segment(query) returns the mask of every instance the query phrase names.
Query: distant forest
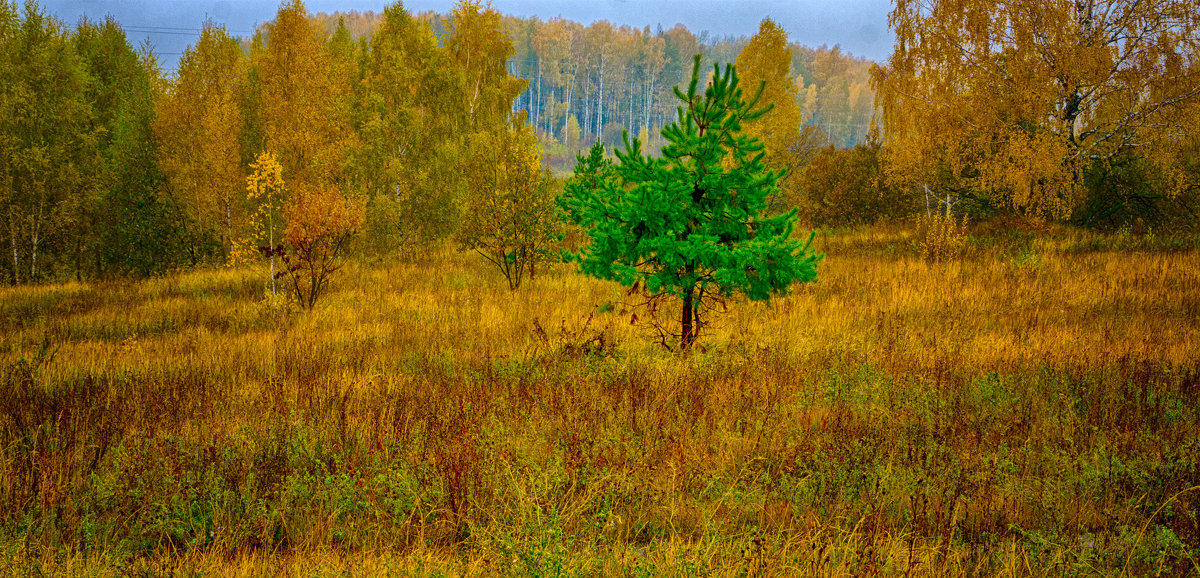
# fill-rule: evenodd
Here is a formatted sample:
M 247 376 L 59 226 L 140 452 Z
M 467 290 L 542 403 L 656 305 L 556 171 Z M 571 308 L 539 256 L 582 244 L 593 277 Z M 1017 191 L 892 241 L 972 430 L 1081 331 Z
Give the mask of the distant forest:
M 514 108 L 526 110 L 550 157 L 573 157 L 575 149 L 586 148 L 599 137 L 609 144 L 620 144 L 623 129 L 635 137 L 643 131 L 653 140 L 660 128 L 674 119 L 676 103 L 671 93 L 674 85 L 686 83 L 695 53 L 702 54 L 703 70 L 710 70 L 713 63 L 734 63 L 750 36 L 711 36 L 706 32 L 697 35 L 680 23 L 668 29 L 637 28 L 600 21 L 587 26 L 561 18 L 546 19 L 502 16 L 503 26 L 516 51 L 508 61 L 509 74 L 527 81 L 527 86 L 514 103 Z M 875 114 L 874 93 L 869 84 L 871 61 L 842 52 L 839 46 L 811 48 L 791 41 L 791 74 L 795 82 L 802 125 L 819 127 L 838 147 L 851 147 L 865 140 Z M 331 35 L 342 25 L 354 39 L 370 36 L 379 26 L 381 16 L 371 11 L 342 13 L 317 13 L 314 17 Z M 440 40 L 449 33 L 449 16 L 425 11 L 415 17 L 428 24 Z

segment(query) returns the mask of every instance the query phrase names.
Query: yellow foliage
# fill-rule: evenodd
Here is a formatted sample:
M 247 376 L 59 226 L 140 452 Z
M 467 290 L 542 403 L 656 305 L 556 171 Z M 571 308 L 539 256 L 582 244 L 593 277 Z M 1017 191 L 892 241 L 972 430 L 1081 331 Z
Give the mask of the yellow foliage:
M 263 120 L 263 148 L 275 152 L 281 165 L 287 169 L 291 181 L 316 186 L 339 182 L 347 146 L 353 140 L 346 104 L 351 87 L 335 75 L 338 70 L 326 45 L 325 33 L 311 17 L 300 0 L 292 0 L 281 5 L 275 20 L 268 25 L 266 43 L 259 37 L 255 60 L 262 87 L 258 114 Z
M 171 90 L 158 101 L 155 131 L 159 145 L 159 161 L 173 195 L 185 213 L 205 231 L 223 238 L 225 248 L 232 259 L 238 239 L 244 232 L 246 215 L 239 200 L 238 185 L 245 173 L 240 154 L 239 132 L 242 127 L 242 113 L 237 100 L 238 85 L 244 72 L 242 49 L 225 30 L 211 23 L 206 23 L 197 44 L 185 51 L 180 61 L 177 79 Z
M 1065 218 L 1085 199 L 1080 176 L 1085 165 L 1130 150 L 1152 159 L 1161 158 L 1156 152 L 1172 148 L 1173 135 L 1192 130 L 1183 109 L 1200 99 L 1200 66 L 1181 64 L 1200 51 L 1200 13 L 1194 0 L 1140 0 L 996 3 L 986 0 L 898 0 L 889 20 L 898 42 L 886 66 L 873 69 L 873 80 L 883 114 L 890 177 L 901 186 L 931 185 L 940 192 L 969 190 L 999 206 L 1034 215 Z
M 736 70 L 747 99 L 756 94 L 761 86 L 762 91 L 758 106 L 769 105 L 773 108 L 756 121 L 747 123 L 745 130 L 747 135 L 759 138 L 764 146 L 764 159 L 769 169 L 789 171 L 781 183 L 783 198 L 794 197 L 788 191 L 795 188 L 795 180 L 791 174 L 796 167 L 794 155 L 790 154 L 800 135 L 800 111 L 796 85 L 791 76 L 792 51 L 788 46 L 787 35 L 780 26 L 767 17 L 760 24 L 760 28 L 737 58 Z M 772 203 L 779 204 L 781 199 L 771 199 Z
M 924 260 L 932 262 L 942 262 L 950 260 L 959 256 L 966 244 L 967 239 L 966 224 L 966 217 L 958 219 L 950 215 L 939 213 L 923 215 L 918 218 L 916 236 L 917 240 L 918 252 Z
M 263 202 L 269 202 L 280 194 L 283 190 L 284 182 L 282 176 L 282 167 L 273 153 L 262 152 L 256 158 L 255 162 L 250 165 L 251 173 L 246 179 L 246 187 L 248 199 Z
M 261 152 L 250 166 L 252 172 L 246 179 L 247 199 L 253 202 L 257 207 L 251 217 L 250 259 L 254 251 L 264 247 L 260 244 L 265 241 L 266 254 L 270 257 L 269 280 L 268 284 L 272 298 L 277 294 L 276 277 L 276 249 L 282 238 L 280 229 L 284 222 L 280 213 L 285 192 L 281 166 L 273 153 Z M 234 248 L 238 261 L 248 258 L 245 247 L 239 246 Z

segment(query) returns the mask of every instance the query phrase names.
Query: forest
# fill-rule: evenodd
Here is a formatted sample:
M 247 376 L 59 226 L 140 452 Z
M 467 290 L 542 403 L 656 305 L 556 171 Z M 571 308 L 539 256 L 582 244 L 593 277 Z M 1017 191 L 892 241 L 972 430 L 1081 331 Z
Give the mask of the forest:
M 503 15 L 481 0 L 460 0 L 449 14 L 413 13 L 397 2 L 378 12 L 315 13 L 289 0 L 248 39 L 208 22 L 172 72 L 112 20 L 60 23 L 32 3 L 0 3 L 0 574 L 597 575 L 1184 575 L 1200 573 L 1200 19 L 1195 0 L 1079 0 L 1013 4 L 968 0 L 895 0 L 888 20 L 897 42 L 886 63 L 797 44 L 769 17 L 748 38 Z
M 287 5 L 251 39 L 234 38 L 210 23 L 174 73 L 166 76 L 148 46 L 131 47 L 117 22 L 80 22 L 73 30 L 30 7 L 5 4 L 4 19 L 3 106 L 5 159 L 3 276 L 7 283 L 154 274 L 174 268 L 235 259 L 265 242 L 254 220 L 263 207 L 243 191 L 258 153 L 271 149 L 296 187 L 336 188 L 343 197 L 357 199 L 366 216 L 363 238 L 378 249 L 445 239 L 458 226 L 472 135 L 506 124 L 508 114 L 520 111 L 538 139 L 545 164 L 568 174 L 576 153 L 600 139 L 617 146 L 624 130 L 651 143 L 674 112 L 672 87 L 687 79 L 693 53 L 703 53 L 706 62 L 735 58 L 748 39 L 698 39 L 682 26 L 655 33 L 597 23 L 585 28 L 573 22 L 512 19 L 470 3 L 464 13 L 411 15 L 398 5 L 381 14 L 310 15 L 302 5 Z M 792 47 L 787 76 L 803 122 L 812 126 L 811 145 L 848 144 L 864 139 L 873 109 L 867 63 L 832 50 Z

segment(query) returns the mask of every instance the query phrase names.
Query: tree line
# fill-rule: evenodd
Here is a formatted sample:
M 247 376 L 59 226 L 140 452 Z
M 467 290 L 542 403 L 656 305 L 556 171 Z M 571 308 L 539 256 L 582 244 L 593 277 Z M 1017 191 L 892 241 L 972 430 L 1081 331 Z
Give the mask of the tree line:
M 751 39 L 747 37 L 713 37 L 704 32 L 697 36 L 680 23 L 666 30 L 615 25 L 603 20 L 587 26 L 557 17 L 543 22 L 535 17 L 527 19 L 507 18 L 506 26 L 517 51 L 510 65 L 514 75 L 527 80 L 528 86 L 516 105 L 526 110 L 539 133 L 554 137 L 550 144 L 561 143 L 569 150 L 598 139 L 608 143 L 620 143 L 621 130 L 653 138 L 674 117 L 676 104 L 671 88 L 688 83 L 694 54 L 700 54 L 705 71 L 714 64 L 733 63 Z M 865 139 L 874 113 L 874 94 L 869 84 L 870 62 L 844 53 L 837 47 L 809 48 L 788 41 L 790 73 L 787 81 L 794 84 L 801 123 L 823 128 L 834 145 L 851 146 Z
M 505 17 L 478 0 L 462 0 L 449 15 L 413 15 L 396 3 L 379 14 L 312 15 L 299 0 L 290 0 L 249 39 L 237 39 L 210 22 L 169 77 L 146 45 L 134 49 L 117 23 L 82 21 L 71 30 L 30 4 L 2 0 L 0 12 L 0 274 L 9 283 L 156 273 L 180 266 L 266 259 L 272 276 L 311 304 L 353 237 L 364 251 L 394 251 L 448 238 L 496 263 L 514 287 L 555 254 L 554 240 L 563 234 L 554 204 L 561 184 L 548 173 L 546 157 L 569 157 L 592 141 L 621 146 L 625 131 L 651 152 L 668 143 L 658 133 L 676 119 L 678 86 L 713 62 L 735 61 L 746 91 L 756 91 L 769 110 L 742 128 L 761 143 L 764 164 L 779 180 L 765 202 L 770 215 L 798 208 L 801 221 L 818 226 L 901 218 L 919 213 L 978 218 L 1010 213 L 1104 227 L 1143 218 L 1194 221 L 1200 180 L 1200 69 L 1195 5 L 1192 0 L 1092 0 L 1013 6 L 963 0 L 909 0 L 897 3 L 890 20 L 899 40 L 891 59 L 878 67 L 831 50 L 798 47 L 768 18 L 752 38 L 699 38 L 680 26 L 664 30 Z M 872 130 L 840 135 L 824 122 L 838 111 Z M 702 68 L 685 65 L 698 53 Z
M 373 35 L 354 39 L 344 25 L 328 34 L 299 0 L 284 2 L 275 17 L 246 42 L 232 37 L 221 27 L 207 22 L 197 42 L 182 55 L 176 75 L 166 77 L 148 46 L 131 48 L 118 23 L 82 20 L 73 30 L 46 16 L 35 4 L 0 3 L 0 214 L 5 257 L 0 269 L 8 283 L 160 272 L 177 266 L 266 258 L 305 293 L 319 291 L 322 276 L 353 233 L 367 230 L 369 243 L 388 249 L 444 238 L 459 230 L 472 165 L 491 153 L 486 135 L 503 135 L 525 144 L 521 159 L 536 158 L 536 142 L 514 136 L 531 130 L 511 106 L 525 84 L 506 69 L 514 49 L 497 12 L 472 0 L 460 2 L 446 20 L 449 30 L 439 41 L 426 21 L 416 19 L 398 4 L 386 9 Z

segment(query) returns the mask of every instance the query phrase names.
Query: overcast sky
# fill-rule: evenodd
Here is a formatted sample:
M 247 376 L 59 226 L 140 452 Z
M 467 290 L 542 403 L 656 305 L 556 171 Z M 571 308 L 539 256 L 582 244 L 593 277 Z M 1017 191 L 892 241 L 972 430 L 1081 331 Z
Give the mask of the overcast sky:
M 845 52 L 881 61 L 889 55 L 893 39 L 886 22 L 891 0 L 843 0 L 836 2 L 821 0 L 605 0 L 558 2 L 547 0 L 493 0 L 492 4 L 500 12 L 522 17 L 537 16 L 544 20 L 558 16 L 588 24 L 597 20 L 608 20 L 616 24 L 670 28 L 676 23 L 684 23 L 695 35 L 705 31 L 714 36 L 754 34 L 762 18 L 769 16 L 783 27 L 791 40 L 813 47 L 839 44 Z M 42 9 L 73 27 L 83 15 L 98 21 L 111 14 L 125 29 L 132 44 L 137 45 L 148 37 L 167 70 L 173 70 L 180 53 L 197 39 L 199 26 L 208 18 L 224 25 L 234 36 L 250 36 L 257 24 L 272 20 L 280 2 L 270 0 L 42 0 Z M 310 12 L 351 11 L 380 11 L 389 3 L 382 0 L 308 0 L 305 4 Z M 455 0 L 411 0 L 403 4 L 411 13 L 433 10 L 444 13 L 452 8 Z

